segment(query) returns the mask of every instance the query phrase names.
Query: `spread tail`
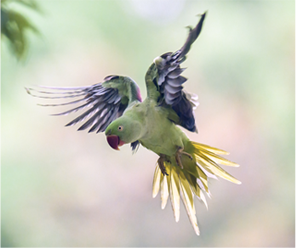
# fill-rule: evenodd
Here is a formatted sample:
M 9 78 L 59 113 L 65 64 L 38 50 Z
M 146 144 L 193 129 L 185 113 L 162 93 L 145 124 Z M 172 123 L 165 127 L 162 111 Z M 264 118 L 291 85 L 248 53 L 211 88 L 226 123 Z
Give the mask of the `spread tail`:
M 186 209 L 190 221 L 196 234 L 199 235 L 200 232 L 197 224 L 196 213 L 194 203 L 194 194 L 201 200 L 202 200 L 207 208 L 207 204 L 203 191 L 209 195 L 208 182 L 208 177 L 216 178 L 216 176 L 223 178 L 239 185 L 241 182 L 229 174 L 217 164 L 238 167 L 239 165 L 224 158 L 218 155 L 227 155 L 228 152 L 206 145 L 194 142 L 188 142 L 188 143 L 184 150 L 192 156 L 192 159 L 187 156 L 183 156 L 181 157 L 183 169 L 177 164 L 174 158 L 170 159 L 170 161 L 164 161 L 164 165 L 168 176 L 162 174 L 159 163 L 155 170 L 153 182 L 153 197 L 156 197 L 159 191 L 161 192 L 161 206 L 164 210 L 169 196 L 170 198 L 176 222 L 179 222 L 180 212 L 180 198 L 181 198 Z

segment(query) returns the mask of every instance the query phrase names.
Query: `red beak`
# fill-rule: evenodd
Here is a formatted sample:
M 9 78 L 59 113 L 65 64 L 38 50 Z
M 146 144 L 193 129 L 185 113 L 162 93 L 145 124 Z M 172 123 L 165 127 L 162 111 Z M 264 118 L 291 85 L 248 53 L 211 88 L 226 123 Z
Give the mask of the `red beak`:
M 119 137 L 115 135 L 108 135 L 107 137 L 107 141 L 108 143 L 113 149 L 118 150 L 120 149 L 118 147 L 123 145 L 126 143 L 122 141 L 121 141 Z
M 108 135 L 107 137 L 107 141 L 110 146 L 114 149 L 117 150 L 119 150 L 118 146 L 120 142 L 120 140 L 118 136 L 114 135 Z

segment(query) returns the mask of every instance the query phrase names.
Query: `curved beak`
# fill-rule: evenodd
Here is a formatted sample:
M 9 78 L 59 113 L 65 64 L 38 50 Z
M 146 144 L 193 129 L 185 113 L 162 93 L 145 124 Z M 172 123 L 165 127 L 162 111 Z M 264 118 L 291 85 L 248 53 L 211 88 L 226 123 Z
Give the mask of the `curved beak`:
M 117 150 L 119 150 L 118 146 L 120 142 L 120 140 L 118 136 L 114 135 L 108 135 L 107 137 L 107 141 L 110 146 L 114 149 Z

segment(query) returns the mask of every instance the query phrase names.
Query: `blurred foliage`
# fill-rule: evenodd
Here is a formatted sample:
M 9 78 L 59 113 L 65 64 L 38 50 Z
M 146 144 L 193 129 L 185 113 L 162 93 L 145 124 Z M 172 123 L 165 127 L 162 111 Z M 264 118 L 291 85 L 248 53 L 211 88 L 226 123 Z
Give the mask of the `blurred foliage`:
M 42 43 L 32 31 L 24 33 L 30 44 L 25 63 L 21 64 L 17 62 L 6 45 L 2 45 L 1 60 L 1 129 L 1 203 L 2 245 L 20 247 L 121 246 L 266 247 L 295 247 L 295 1 L 241 0 L 214 1 L 180 0 L 97 0 L 40 0 L 36 2 L 47 15 L 43 17 L 17 1 L 11 2 L 10 10 L 25 14 L 38 30 L 42 30 Z M 23 88 L 35 85 L 68 86 L 81 86 L 96 83 L 111 74 L 131 76 L 139 85 L 144 99 L 146 93 L 144 79 L 145 72 L 155 57 L 165 52 L 174 51 L 184 43 L 188 31 L 185 26 L 197 24 L 197 14 L 208 10 L 208 15 L 201 35 L 192 48 L 184 65 L 184 76 L 189 79 L 184 86 L 186 91 L 198 94 L 200 104 L 195 112 L 199 134 L 187 133 L 192 140 L 230 151 L 228 158 L 241 166 L 228 171 L 243 182 L 238 186 L 222 180 L 210 182 L 211 197 L 208 201 L 209 211 L 196 201 L 196 209 L 201 233 L 201 237 L 195 237 L 183 207 L 179 223 L 175 223 L 171 209 L 160 210 L 160 199 L 152 199 L 152 180 L 157 158 L 154 154 L 141 147 L 134 156 L 128 146 L 123 146 L 119 153 L 110 149 L 103 134 L 93 135 L 63 127 L 74 117 L 55 118 L 47 115 L 61 110 L 36 107 L 37 100 L 29 96 Z
M 24 58 L 29 45 L 26 35 L 27 30 L 30 30 L 38 34 L 39 32 L 35 27 L 26 17 L 19 13 L 11 9 L 11 3 L 15 3 L 20 4 L 29 8 L 36 11 L 40 12 L 40 8 L 36 1 L 32 0 L 1 0 L 1 38 L 5 38 L 5 39 L 9 44 L 13 55 L 20 59 Z

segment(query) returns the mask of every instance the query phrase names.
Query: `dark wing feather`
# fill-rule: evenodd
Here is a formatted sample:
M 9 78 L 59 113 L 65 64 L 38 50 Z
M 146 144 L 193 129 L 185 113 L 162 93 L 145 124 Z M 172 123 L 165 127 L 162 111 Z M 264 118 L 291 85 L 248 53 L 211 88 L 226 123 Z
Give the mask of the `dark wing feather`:
M 207 13 L 203 13 L 198 23 L 195 28 L 189 28 L 189 34 L 187 39 L 184 45 L 177 52 L 173 53 L 169 52 L 162 55 L 154 60 L 157 70 L 157 78 L 156 76 L 157 90 L 162 94 L 158 101 L 161 103 L 165 102 L 165 104 L 170 106 L 177 114 L 179 117 L 179 122 L 177 123 L 190 131 L 197 131 L 195 124 L 195 120 L 194 116 L 193 111 L 194 104 L 192 104 L 193 100 L 190 94 L 186 94 L 183 90 L 183 84 L 188 80 L 180 74 L 186 69 L 180 68 L 180 64 L 186 59 L 186 55 L 189 51 L 191 46 L 200 34 L 205 17 Z
M 57 116 L 66 115 L 85 109 L 87 110 L 83 112 L 65 126 L 72 126 L 77 124 L 77 123 L 85 121 L 77 130 L 84 130 L 89 128 L 89 132 L 103 132 L 112 121 L 121 116 L 130 103 L 141 101 L 139 89 L 135 82 L 128 77 L 116 76 L 108 76 L 103 83 L 99 83 L 91 86 L 81 87 L 57 87 L 39 86 L 43 89 L 30 88 L 26 89 L 29 94 L 36 97 L 47 99 L 67 99 L 71 98 L 71 101 L 67 102 L 52 104 L 39 104 L 42 106 L 63 106 L 79 104 L 79 105 L 66 111 L 55 114 Z

